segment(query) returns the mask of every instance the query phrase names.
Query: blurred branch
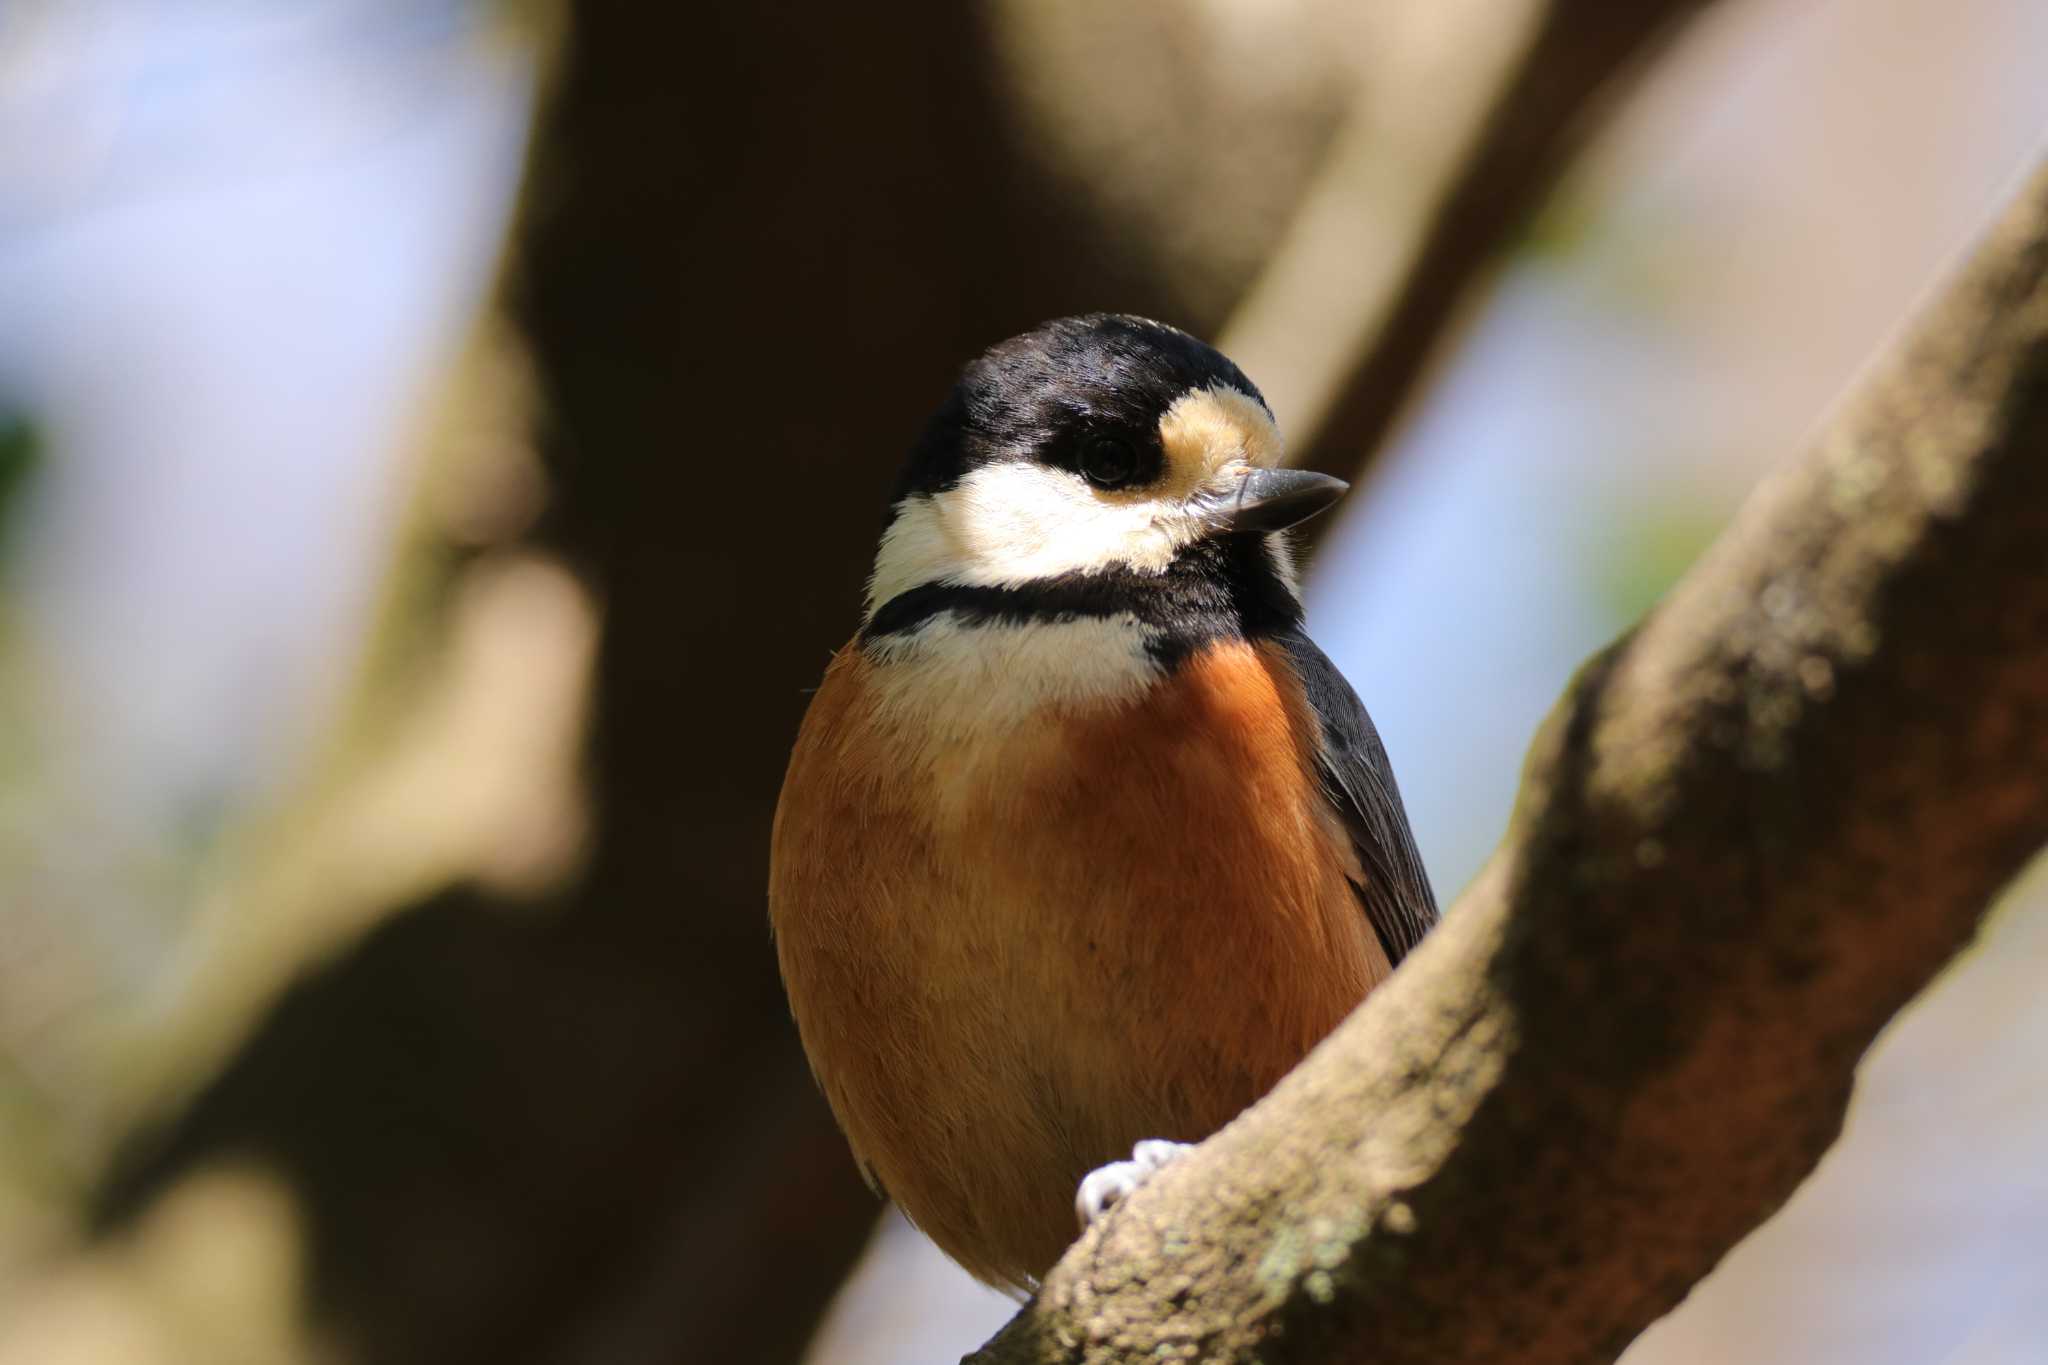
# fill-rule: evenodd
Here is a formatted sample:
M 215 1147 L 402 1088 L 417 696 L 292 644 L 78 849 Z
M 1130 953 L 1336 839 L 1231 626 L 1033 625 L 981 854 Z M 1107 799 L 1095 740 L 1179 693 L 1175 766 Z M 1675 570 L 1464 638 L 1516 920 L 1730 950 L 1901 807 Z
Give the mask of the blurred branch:
M 185 1172 L 230 1152 L 264 1159 L 287 1180 L 308 1224 L 308 1296 L 351 1353 L 381 1363 L 794 1360 L 877 1216 L 802 1060 L 766 934 L 766 832 L 806 689 L 852 623 L 890 472 L 962 357 L 1049 314 L 1120 303 L 1165 312 L 1165 291 L 1127 269 L 1012 137 L 983 16 L 971 7 L 676 7 L 579 0 L 534 146 L 514 251 L 513 317 L 533 356 L 548 503 L 523 549 L 566 559 L 600 611 L 589 690 L 587 858 L 542 900 L 471 882 L 421 891 L 288 990 L 184 1114 L 125 1163 L 101 1198 L 103 1222 L 134 1213 Z M 775 470 L 778 495 L 766 502 L 720 494 L 720 470 Z M 422 813 L 381 800 L 345 814 L 406 822 Z M 455 778 L 519 789 L 493 765 Z M 497 659 L 498 687 L 523 665 Z
M 1454 53 L 1420 66 L 1399 97 L 1369 99 L 1333 146 L 1323 180 L 1309 193 L 1285 244 L 1233 317 L 1220 344 L 1250 374 L 1274 377 L 1275 407 L 1291 421 L 1295 459 L 1305 467 L 1354 478 L 1380 447 L 1468 292 L 1532 215 L 1599 120 L 1593 116 L 1627 77 L 1646 69 L 1649 56 L 1713 0 L 1654 0 L 1622 6 L 1598 0 L 1544 0 L 1533 16 L 1520 6 L 1472 5 Z M 1414 122 L 1397 141 L 1412 152 L 1395 164 L 1369 150 L 1388 116 Z
M 1965 268 L 1807 454 L 1764 485 L 1729 531 L 1646 624 L 1585 666 L 1536 740 L 1508 839 L 1435 936 L 1265 1102 L 1157 1179 L 1075 1246 L 1025 1311 L 972 1361 L 1577 1361 L 1611 1359 L 1789 1196 L 1837 1135 L 1859 1058 L 1881 1027 L 1968 942 L 1989 902 L 2048 838 L 2048 326 L 2048 162 Z
M 28 486 L 39 465 L 43 453 L 39 434 L 33 423 L 25 416 L 0 411 L 0 556 L 6 553 L 18 497 Z M 6 569 L 5 559 L 0 559 L 0 573 Z

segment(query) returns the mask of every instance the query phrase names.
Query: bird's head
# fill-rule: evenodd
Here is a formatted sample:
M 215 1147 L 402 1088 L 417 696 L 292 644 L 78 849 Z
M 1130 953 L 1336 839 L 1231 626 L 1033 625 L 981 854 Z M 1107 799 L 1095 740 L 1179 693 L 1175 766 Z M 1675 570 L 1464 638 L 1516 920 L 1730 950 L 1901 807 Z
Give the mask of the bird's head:
M 1259 390 L 1231 361 L 1199 340 L 1166 325 L 1130 316 L 1097 314 L 1057 320 L 995 346 L 971 362 L 911 453 L 869 584 L 868 619 L 906 593 L 938 587 L 1020 589 L 1111 575 L 1128 593 L 1212 562 L 1259 560 L 1292 598 L 1292 571 L 1285 544 L 1274 534 L 1331 505 L 1347 485 L 1326 475 L 1277 468 L 1282 441 Z

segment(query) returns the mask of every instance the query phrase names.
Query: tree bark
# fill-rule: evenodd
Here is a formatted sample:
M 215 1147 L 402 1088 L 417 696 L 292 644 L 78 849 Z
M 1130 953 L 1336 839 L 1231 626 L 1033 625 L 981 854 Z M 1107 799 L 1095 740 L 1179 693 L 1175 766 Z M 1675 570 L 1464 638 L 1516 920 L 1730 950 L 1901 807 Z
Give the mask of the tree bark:
M 1090 1231 L 976 1362 L 1576 1362 L 1611 1359 L 1789 1196 L 1837 1135 L 1859 1058 L 1883 1025 L 1969 941 L 1989 903 L 2048 837 L 2048 165 L 2043 165 L 1970 261 L 1806 453 L 1767 481 L 1704 560 L 1637 630 L 1586 664 L 1537 737 L 1506 841 L 1434 936 L 1269 1098 L 1166 1172 Z

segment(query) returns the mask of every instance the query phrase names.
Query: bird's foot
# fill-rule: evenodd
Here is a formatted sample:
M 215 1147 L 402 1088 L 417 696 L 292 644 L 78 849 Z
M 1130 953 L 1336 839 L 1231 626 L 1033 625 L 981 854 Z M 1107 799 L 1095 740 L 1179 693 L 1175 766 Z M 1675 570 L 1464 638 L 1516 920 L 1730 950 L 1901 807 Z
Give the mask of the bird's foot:
M 1190 1144 L 1158 1139 L 1149 1139 L 1136 1143 L 1130 1160 L 1109 1163 L 1090 1172 L 1080 1183 L 1075 1202 L 1076 1218 L 1083 1229 L 1126 1198 L 1155 1173 L 1192 1148 Z

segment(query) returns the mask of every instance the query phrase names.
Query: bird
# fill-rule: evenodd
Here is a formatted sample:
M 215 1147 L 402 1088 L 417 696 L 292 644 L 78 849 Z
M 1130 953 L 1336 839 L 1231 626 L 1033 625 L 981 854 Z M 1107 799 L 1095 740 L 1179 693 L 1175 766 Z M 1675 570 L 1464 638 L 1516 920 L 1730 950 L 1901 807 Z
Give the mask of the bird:
M 1287 466 L 1267 400 L 1231 360 L 1185 331 L 1134 315 L 1098 313 L 1050 321 L 974 357 L 913 445 L 891 499 L 857 632 L 832 658 L 802 717 L 773 821 L 768 899 L 771 931 L 796 1026 L 814 1074 L 866 1180 L 974 1277 L 1027 1294 L 1077 1236 L 1075 1189 L 1085 1218 L 1256 1101 L 1386 977 L 1437 921 L 1436 903 L 1381 739 L 1351 686 L 1307 634 L 1288 528 L 1334 504 L 1345 482 Z

